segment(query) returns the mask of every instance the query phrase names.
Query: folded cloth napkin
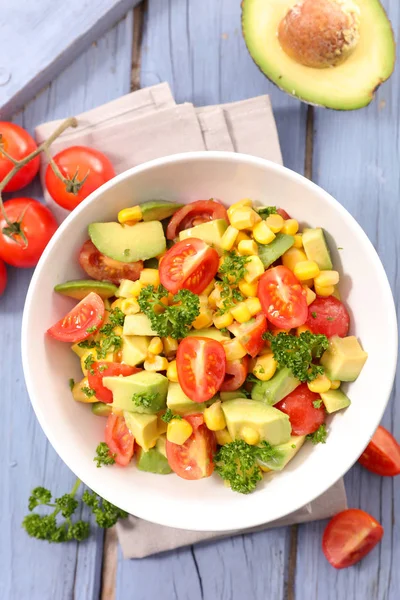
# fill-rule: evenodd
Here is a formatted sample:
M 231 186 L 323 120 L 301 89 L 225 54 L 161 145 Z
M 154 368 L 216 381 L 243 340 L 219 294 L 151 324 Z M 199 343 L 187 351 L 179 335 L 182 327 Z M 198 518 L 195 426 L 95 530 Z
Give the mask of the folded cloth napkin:
M 263 96 L 223 105 L 198 108 L 189 103 L 176 105 L 168 85 L 164 83 L 134 92 L 107 104 L 77 116 L 79 127 L 67 131 L 51 146 L 53 154 L 73 144 L 86 145 L 101 149 L 111 160 L 117 173 L 149 160 L 175 153 L 203 150 L 219 150 L 240 152 L 268 159 L 281 164 L 282 160 L 277 132 L 269 96 Z M 225 532 L 203 532 L 182 530 L 158 525 L 132 516 L 118 523 L 117 531 L 125 558 L 138 558 L 192 544 L 242 533 L 253 532 L 273 527 L 326 518 L 346 508 L 347 502 L 342 479 L 319 498 L 297 511 L 277 521 L 246 530 Z M 36 130 L 37 142 L 41 142 L 51 134 L 60 122 L 55 121 L 38 126 Z M 68 213 L 53 202 L 45 191 L 45 199 L 61 221 Z M 47 164 L 44 159 L 41 168 L 42 184 Z

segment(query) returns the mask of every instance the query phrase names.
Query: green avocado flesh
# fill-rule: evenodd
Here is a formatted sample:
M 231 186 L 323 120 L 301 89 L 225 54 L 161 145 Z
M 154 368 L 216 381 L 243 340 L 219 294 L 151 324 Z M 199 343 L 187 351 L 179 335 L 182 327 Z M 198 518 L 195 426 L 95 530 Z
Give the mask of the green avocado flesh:
M 392 28 L 384 9 L 379 0 L 355 0 L 360 11 L 359 20 L 360 38 L 353 52 L 341 63 L 333 67 L 323 68 L 316 68 L 304 66 L 289 56 L 281 47 L 278 36 L 279 24 L 293 6 L 298 3 L 298 0 L 242 0 L 242 28 L 246 44 L 251 56 L 263 73 L 283 91 L 306 102 L 340 110 L 351 110 L 361 108 L 370 103 L 378 86 L 389 78 L 393 71 L 395 60 L 395 44 Z
M 182 204 L 171 203 L 167 201 L 159 200 L 154 200 L 143 203 L 139 205 L 141 209 L 143 221 L 159 221 L 172 216 L 177 210 L 183 206 Z
M 259 256 L 265 268 L 268 268 L 272 264 L 279 258 L 289 249 L 293 246 L 294 242 L 294 238 L 293 236 L 281 233 L 277 233 L 275 239 L 270 243 L 265 245 L 263 244 L 258 244 Z
M 286 414 L 271 406 L 249 399 L 238 399 L 225 401 L 221 405 L 226 421 L 228 430 L 233 440 L 242 438 L 242 432 L 244 427 L 249 427 L 258 432 L 260 441 L 266 441 L 274 446 L 287 442 L 290 438 L 291 428 L 289 418 Z
M 139 470 L 156 474 L 168 474 L 172 472 L 172 470 L 169 465 L 166 457 L 162 454 L 155 448 L 151 448 L 146 452 L 141 449 L 138 454 L 137 466 Z
M 364 352 L 356 337 L 352 336 L 341 338 L 337 336 L 332 336 L 329 340 L 329 346 L 322 356 L 320 361 L 325 370 L 327 376 L 332 380 L 338 380 L 346 382 L 351 382 L 356 380 L 360 373 L 367 359 L 368 353 Z
M 300 385 L 300 381 L 294 378 L 289 368 L 285 367 L 277 371 L 273 377 L 269 380 L 264 382 L 258 382 L 253 386 L 251 395 L 253 400 L 259 401 L 269 405 L 273 405 L 277 403 L 293 391 Z
M 333 266 L 329 249 L 325 237 L 324 231 L 320 228 L 315 228 L 313 229 L 305 229 L 303 233 L 302 239 L 304 250 L 309 261 L 310 260 L 316 262 L 320 270 L 331 270 Z
M 132 434 L 137 444 L 146 452 L 155 445 L 158 434 L 158 424 L 157 415 L 134 413 L 127 411 L 123 411 L 123 415 L 125 420 L 126 425 Z
M 115 296 L 118 288 L 111 283 L 92 280 L 73 280 L 55 286 L 54 291 L 81 301 L 84 298 L 91 292 L 97 293 L 101 298 L 106 299 Z
M 351 403 L 350 399 L 339 389 L 335 390 L 329 390 L 326 392 L 320 394 L 322 400 L 324 404 L 326 411 L 330 414 L 337 411 L 348 407 Z
M 303 445 L 306 438 L 304 434 L 303 436 L 291 436 L 289 440 L 282 444 L 275 446 L 276 454 L 272 460 L 267 462 L 262 461 L 258 461 L 261 466 L 268 468 L 274 471 L 279 471 L 283 469 L 287 464 L 297 453 Z
M 146 371 L 142 371 L 126 377 L 116 376 L 103 377 L 103 385 L 113 393 L 113 409 L 120 411 L 131 411 L 137 413 L 155 414 L 166 407 L 166 400 L 168 388 L 168 382 L 167 378 L 160 374 Z M 149 399 L 149 405 L 135 401 L 134 396 L 147 395 Z
M 91 405 L 91 409 L 92 411 L 96 416 L 107 417 L 111 414 L 112 410 L 112 406 L 103 402 L 96 402 Z

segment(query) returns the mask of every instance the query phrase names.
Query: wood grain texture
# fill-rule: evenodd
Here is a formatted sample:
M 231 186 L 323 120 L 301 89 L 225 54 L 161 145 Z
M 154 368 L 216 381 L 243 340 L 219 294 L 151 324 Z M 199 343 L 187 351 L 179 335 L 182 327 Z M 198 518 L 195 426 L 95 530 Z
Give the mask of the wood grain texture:
M 103 532 L 94 526 L 90 540 L 80 544 L 51 545 L 29 538 L 21 528 L 21 522 L 27 511 L 28 497 L 32 488 L 38 485 L 46 485 L 58 496 L 70 490 L 75 478 L 58 457 L 46 439 L 32 410 L 25 387 L 20 357 L 20 331 L 23 306 L 32 270 L 9 269 L 9 285 L 5 294 L 0 300 L 0 325 L 3 342 L 0 347 L 2 418 L 0 422 L 0 436 L 3 441 L 3 449 L 0 455 L 0 479 L 1 483 L 0 510 L 2 517 L 2 541 L 0 545 L 0 598 L 6 600 L 93 600 L 99 599 L 101 574 Z M 132 35 L 132 12 L 86 52 L 14 119 L 30 131 L 41 122 L 77 113 L 113 99 L 129 91 Z M 36 185 L 26 192 L 35 197 L 40 198 L 40 187 Z

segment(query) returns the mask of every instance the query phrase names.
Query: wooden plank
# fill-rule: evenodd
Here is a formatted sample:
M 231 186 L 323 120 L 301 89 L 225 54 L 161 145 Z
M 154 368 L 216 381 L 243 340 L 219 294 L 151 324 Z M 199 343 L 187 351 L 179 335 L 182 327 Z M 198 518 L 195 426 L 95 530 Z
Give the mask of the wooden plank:
M 316 109 L 313 172 L 315 181 L 330 192 L 351 212 L 367 233 L 376 248 L 388 275 L 395 296 L 396 306 L 400 309 L 400 284 L 398 264 L 400 253 L 398 226 L 400 219 L 400 187 L 398 175 L 399 147 L 398 112 L 400 84 L 398 77 L 392 76 L 391 80 L 380 89 L 374 102 L 367 108 L 356 112 L 342 113 Z M 400 576 L 398 568 L 400 560 L 400 479 L 380 478 L 355 465 L 345 478 L 350 507 L 362 508 L 380 520 L 386 531 L 381 545 L 355 567 L 337 572 L 326 561 L 321 551 L 321 539 L 325 523 L 312 523 L 300 526 L 296 578 L 296 600 L 333 600 L 350 597 L 354 600 L 397 600 L 400 596 Z M 382 423 L 400 438 L 400 412 L 395 385 L 390 403 Z M 384 4 L 396 32 L 400 24 L 399 4 L 393 0 L 384 0 Z
M 271 94 L 281 140 L 285 164 L 302 173 L 304 164 L 306 108 L 275 89 L 259 72 L 248 55 L 241 35 L 240 22 L 240 3 L 223 0 L 216 4 L 214 0 L 199 2 L 195 0 L 167 2 L 163 0 L 149 0 L 144 22 L 141 64 L 141 83 L 142 87 L 166 80 L 170 85 L 178 102 L 189 101 L 199 105 L 227 102 L 266 93 Z M 289 572 L 289 549 L 295 547 L 291 541 L 291 530 L 287 528 L 254 534 L 186 548 L 173 552 L 138 560 L 118 561 L 116 600 L 124 600 L 128 597 L 141 600 L 158 597 L 185 600 L 241 600 L 246 597 L 255 600 L 269 598 L 276 600 L 286 597 Z
M 0 438 L 5 441 L 0 457 L 0 477 L 2 493 L 0 497 L 0 512 L 6 518 L 2 519 L 2 542 L 0 546 L 0 598 L 15 600 L 26 598 L 33 600 L 49 599 L 54 600 L 98 600 L 100 591 L 103 531 L 94 526 L 92 538 L 79 545 L 73 543 L 54 545 L 31 539 L 21 528 L 21 522 L 27 511 L 27 502 L 31 489 L 38 485 L 46 485 L 58 496 L 72 488 L 75 477 L 60 460 L 46 439 L 31 408 L 25 388 L 20 357 L 20 331 L 23 306 L 32 270 L 9 269 L 9 286 L 0 301 L 0 324 L 3 342 L 0 347 L 2 416 L 0 423 Z M 94 45 L 52 83 L 50 87 L 25 108 L 14 120 L 31 130 L 41 122 L 77 113 L 113 99 L 129 91 L 132 32 L 132 12 Z M 36 185 L 23 194 L 40 197 L 40 187 Z
M 3 0 L 0 15 L 0 34 L 4 45 L 0 59 L 0 113 L 3 117 L 8 117 L 27 102 L 46 85 L 51 81 L 68 65 L 126 14 L 140 0 L 97 0 L 93 11 L 93 3 L 74 0 L 67 2 L 55 2 L 51 0 L 40 0 L 40 2 L 26 2 L 26 0 Z M 15 48 L 24 48 L 30 53 L 28 62 L 24 52 L 16 52 Z

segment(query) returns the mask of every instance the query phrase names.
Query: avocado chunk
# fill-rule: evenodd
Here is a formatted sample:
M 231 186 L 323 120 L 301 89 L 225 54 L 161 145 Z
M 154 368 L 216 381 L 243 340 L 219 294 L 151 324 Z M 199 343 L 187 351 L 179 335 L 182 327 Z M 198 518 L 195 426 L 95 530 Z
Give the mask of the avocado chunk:
M 117 298 L 130 298 L 132 297 L 132 293 L 133 287 L 135 282 L 131 280 L 127 279 L 122 279 L 117 290 L 116 294 L 115 294 Z
M 93 223 L 89 225 L 88 232 L 92 242 L 98 250 L 106 256 L 118 261 L 126 263 L 130 263 L 151 258 L 161 254 L 166 248 L 166 241 L 162 225 L 159 221 L 150 221 L 148 222 L 140 222 L 134 225 L 122 225 L 116 222 L 100 223 Z
M 316 262 L 320 270 L 331 270 L 333 266 L 329 249 L 322 228 L 316 228 L 312 229 L 305 229 L 303 233 L 302 239 L 304 250 L 309 260 Z
M 81 300 L 87 296 L 91 291 L 97 293 L 102 299 L 106 299 L 115 296 L 118 288 L 113 283 L 91 280 L 72 280 L 55 286 L 54 291 L 75 299 Z
M 130 336 L 156 336 L 159 334 L 154 330 L 152 328 L 151 323 L 149 319 L 146 315 L 142 313 L 137 313 L 139 314 L 126 315 L 124 322 L 123 331 L 123 335 Z
M 166 435 L 160 435 L 157 439 L 156 445 L 156 449 L 164 456 L 166 457 L 167 456 L 166 451 Z
M 245 398 L 247 397 L 243 391 L 238 390 L 236 391 L 221 391 L 220 394 L 220 398 L 222 402 L 239 398 Z
M 123 411 L 123 415 L 127 426 L 139 446 L 146 452 L 155 445 L 158 434 L 157 423 L 157 415 L 134 413 L 127 411 Z
M 174 412 L 180 415 L 184 415 L 196 413 L 202 413 L 205 409 L 212 401 L 208 401 L 207 403 L 197 403 L 192 401 L 183 391 L 179 383 L 170 382 L 168 387 L 167 406 L 169 408 Z
M 367 359 L 368 353 L 364 352 L 356 337 L 352 336 L 341 338 L 337 336 L 332 336 L 329 341 L 329 346 L 322 356 L 320 362 L 324 366 L 326 374 L 331 380 L 350 381 L 356 380 L 360 373 Z
M 228 224 L 225 219 L 217 219 L 215 220 L 209 221 L 193 227 L 189 229 L 182 230 L 179 234 L 179 239 L 182 240 L 189 238 L 198 238 L 215 248 L 220 253 L 222 253 L 221 239 L 227 228 Z
M 155 414 L 166 407 L 166 400 L 168 388 L 168 379 L 159 373 L 145 371 L 142 371 L 126 377 L 114 376 L 103 377 L 103 385 L 113 393 L 113 410 L 122 411 L 131 411 L 137 413 Z M 147 395 L 150 405 L 148 406 L 134 400 L 134 394 L 143 395 Z
M 262 382 L 261 381 L 254 384 L 251 395 L 253 400 L 259 401 L 269 405 L 273 405 L 277 403 L 293 391 L 300 385 L 300 381 L 293 377 L 290 368 L 285 367 L 278 370 L 270 380 Z
M 145 452 L 142 448 L 138 454 L 137 464 L 137 468 L 142 471 L 149 472 L 156 474 L 168 474 L 172 472 L 167 459 L 157 448 L 151 448 Z
M 242 439 L 242 431 L 244 427 L 250 427 L 257 431 L 261 441 L 266 441 L 274 446 L 287 442 L 290 438 L 291 428 L 289 417 L 284 413 L 273 407 L 263 403 L 248 399 L 236 399 L 223 402 L 221 405 L 226 421 L 228 430 L 233 439 Z
M 151 337 L 141 336 L 136 335 L 130 336 L 122 335 L 122 362 L 123 362 L 131 366 L 135 366 L 143 362 L 146 358 Z
M 142 216 L 143 221 L 160 221 L 167 218 L 171 217 L 175 212 L 183 206 L 183 204 L 172 203 L 167 201 L 161 200 L 154 200 L 152 201 L 148 201 L 139 205 L 141 210 Z
M 303 445 L 305 441 L 306 437 L 305 435 L 301 436 L 291 436 L 289 440 L 282 444 L 275 446 L 274 448 L 277 452 L 277 453 L 273 460 L 266 462 L 258 460 L 259 464 L 263 467 L 275 471 L 281 471 L 288 463 L 297 453 Z
M 351 403 L 350 399 L 339 389 L 335 390 L 329 390 L 326 392 L 320 394 L 322 400 L 325 406 L 326 410 L 329 414 L 348 407 Z
M 290 1 L 242 0 L 242 28 L 246 44 L 251 56 L 263 73 L 283 91 L 306 102 L 339 110 L 350 110 L 362 108 L 370 103 L 378 86 L 389 78 L 393 71 L 395 62 L 395 43 L 391 25 L 380 0 L 358 0 L 354 3 L 338 2 L 338 9 L 343 11 L 342 23 L 346 23 L 349 13 L 354 24 L 354 34 L 351 29 L 334 28 L 337 22 L 327 14 L 323 15 L 331 25 L 331 29 L 326 32 L 320 25 L 320 20 L 316 18 L 307 20 L 307 14 L 302 18 L 301 8 L 305 3 Z M 335 64 L 331 65 L 307 66 L 298 54 L 318 47 L 327 50 Z M 293 13 L 292 26 L 285 27 L 284 32 L 291 32 L 294 37 L 293 46 L 297 53 L 291 53 L 280 40 L 281 24 L 287 22 L 289 9 Z M 332 48 L 331 39 L 341 40 L 341 48 Z M 296 22 L 301 33 L 296 37 Z M 357 12 L 354 17 L 354 9 L 354 4 Z M 332 31 L 332 38 L 328 37 Z
M 187 336 L 192 337 L 204 337 L 213 339 L 222 343 L 230 339 L 229 335 L 225 334 L 213 326 L 208 328 L 200 329 L 197 330 L 193 329 L 188 332 Z
M 91 405 L 91 409 L 92 411 L 96 416 L 107 417 L 111 414 L 112 410 L 112 408 L 111 404 L 107 404 L 103 402 L 96 402 Z
M 258 244 L 258 253 L 261 260 L 265 268 L 269 267 L 272 264 L 285 253 L 288 249 L 292 247 L 294 243 L 294 238 L 293 236 L 281 233 L 277 233 L 275 239 L 268 244 Z

